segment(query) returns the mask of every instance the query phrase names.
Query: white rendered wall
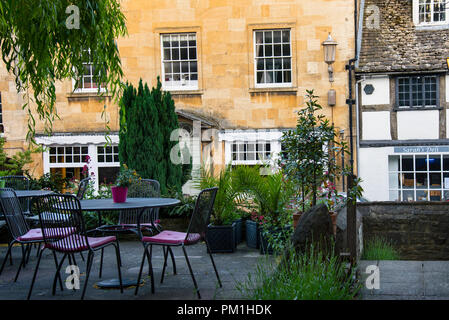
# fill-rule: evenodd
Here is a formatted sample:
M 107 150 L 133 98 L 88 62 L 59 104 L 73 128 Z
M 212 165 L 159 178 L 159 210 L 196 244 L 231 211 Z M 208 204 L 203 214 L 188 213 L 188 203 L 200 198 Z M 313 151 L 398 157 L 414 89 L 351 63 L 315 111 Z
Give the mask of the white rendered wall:
M 385 77 L 366 79 L 362 82 L 362 105 L 375 105 L 390 104 L 390 81 L 388 76 Z M 374 91 L 371 95 L 367 95 L 363 89 L 369 84 L 370 84 L 374 87 Z
M 417 139 L 439 139 L 439 110 L 426 110 L 424 111 L 397 111 L 398 140 Z
M 389 201 L 389 179 L 388 156 L 394 153 L 394 147 L 384 147 L 382 148 L 359 148 L 359 176 L 362 180 L 361 185 L 364 191 L 363 196 L 371 201 Z
M 362 140 L 391 140 L 390 121 L 390 111 L 377 111 L 375 112 L 362 112 Z

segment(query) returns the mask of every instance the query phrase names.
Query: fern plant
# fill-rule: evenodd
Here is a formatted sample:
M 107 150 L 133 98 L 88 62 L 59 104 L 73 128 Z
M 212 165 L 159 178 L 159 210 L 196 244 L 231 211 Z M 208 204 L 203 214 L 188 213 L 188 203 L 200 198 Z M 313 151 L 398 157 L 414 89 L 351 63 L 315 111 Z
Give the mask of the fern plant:
M 287 204 L 290 200 L 293 194 L 293 188 L 291 183 L 284 176 L 283 172 L 279 171 L 271 175 L 265 176 L 261 176 L 260 171 L 261 167 L 239 166 L 232 172 L 234 184 L 234 188 L 239 191 L 241 195 L 252 198 L 259 210 L 259 216 L 263 217 L 267 224 L 273 227 L 284 227 L 290 220 L 289 212 L 286 210 Z

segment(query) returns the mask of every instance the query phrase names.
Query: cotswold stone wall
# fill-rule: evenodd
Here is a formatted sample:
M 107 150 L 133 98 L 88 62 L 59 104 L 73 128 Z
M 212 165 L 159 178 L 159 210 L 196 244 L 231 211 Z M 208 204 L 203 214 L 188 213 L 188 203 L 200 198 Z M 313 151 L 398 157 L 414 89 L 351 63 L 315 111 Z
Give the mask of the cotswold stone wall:
M 392 241 L 401 254 L 401 259 L 408 260 L 449 260 L 449 202 L 424 202 L 408 203 L 386 202 L 371 202 L 369 203 L 358 203 L 358 210 L 362 213 L 363 219 L 363 225 L 364 239 L 367 240 L 375 236 L 381 236 Z

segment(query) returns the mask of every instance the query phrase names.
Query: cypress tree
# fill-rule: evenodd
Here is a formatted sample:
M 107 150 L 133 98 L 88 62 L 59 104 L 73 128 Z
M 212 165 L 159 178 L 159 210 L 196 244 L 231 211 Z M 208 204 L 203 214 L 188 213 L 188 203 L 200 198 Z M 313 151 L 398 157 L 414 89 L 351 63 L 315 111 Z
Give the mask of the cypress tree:
M 179 141 L 170 141 L 170 136 L 173 130 L 180 128 L 175 110 L 175 105 L 170 93 L 162 91 L 162 86 L 158 77 L 157 86 L 150 89 L 140 81 L 137 91 L 131 84 L 127 85 L 120 102 L 120 130 L 119 157 L 121 165 L 126 163 L 128 167 L 134 169 L 144 178 L 155 179 L 160 182 L 162 195 L 170 189 L 180 192 L 183 184 L 190 178 L 191 165 L 174 164 L 170 159 L 170 153 Z

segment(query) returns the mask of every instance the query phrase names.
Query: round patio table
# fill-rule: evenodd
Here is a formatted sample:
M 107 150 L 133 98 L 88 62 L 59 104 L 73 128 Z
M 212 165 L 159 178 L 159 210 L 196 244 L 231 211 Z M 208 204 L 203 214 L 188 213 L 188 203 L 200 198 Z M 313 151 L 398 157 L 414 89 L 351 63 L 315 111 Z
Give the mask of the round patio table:
M 49 190 L 14 190 L 18 198 L 29 198 L 47 195 L 53 193 L 53 191 Z
M 80 203 L 82 211 L 93 211 L 98 213 L 99 217 L 99 224 L 101 224 L 101 211 L 117 211 L 135 209 L 141 210 L 141 212 L 147 209 L 174 206 L 179 204 L 181 200 L 170 198 L 127 198 L 126 202 L 120 203 L 114 203 L 112 199 L 97 199 L 81 200 Z M 117 279 L 109 279 L 97 283 L 96 285 L 101 288 L 116 288 L 120 287 L 119 280 Z M 136 279 L 122 279 L 123 287 L 133 286 L 138 285 Z

